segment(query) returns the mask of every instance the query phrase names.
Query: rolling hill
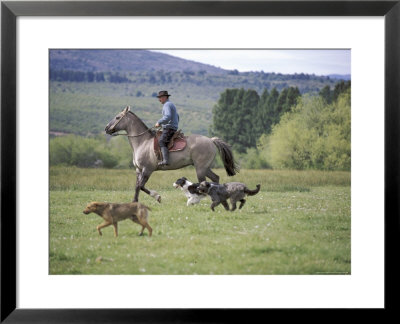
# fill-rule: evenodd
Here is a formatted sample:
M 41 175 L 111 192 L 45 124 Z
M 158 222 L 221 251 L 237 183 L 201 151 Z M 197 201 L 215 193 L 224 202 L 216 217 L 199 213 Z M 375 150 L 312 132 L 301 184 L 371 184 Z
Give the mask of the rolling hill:
M 187 60 L 161 53 L 154 52 L 147 50 L 123 50 L 101 49 L 84 49 L 64 50 L 60 49 L 58 50 L 50 50 L 50 70 L 57 70 L 89 71 L 112 72 L 134 72 L 157 71 L 162 70 L 170 72 L 183 71 L 194 71 L 192 72 L 204 71 L 208 73 L 217 74 L 225 73 L 225 70 L 209 65 Z
M 225 70 L 209 65 L 186 60 L 161 53 L 144 50 L 124 50 L 90 49 L 80 50 L 53 49 L 49 51 L 50 82 L 49 91 L 50 133 L 71 133 L 83 135 L 103 133 L 105 124 L 128 104 L 148 126 L 152 126 L 159 119 L 162 107 L 155 96 L 159 90 L 167 90 L 172 94 L 171 99 L 178 108 L 181 119 L 180 126 L 185 133 L 207 134 L 212 120 L 212 109 L 222 92 L 228 88 L 254 89 L 261 95 L 264 90 L 275 88 L 279 91 L 288 87 L 298 87 L 301 93 L 317 93 L 326 86 L 334 87 L 340 80 L 340 76 L 333 77 L 304 74 L 288 74 L 256 72 L 239 72 L 235 70 Z

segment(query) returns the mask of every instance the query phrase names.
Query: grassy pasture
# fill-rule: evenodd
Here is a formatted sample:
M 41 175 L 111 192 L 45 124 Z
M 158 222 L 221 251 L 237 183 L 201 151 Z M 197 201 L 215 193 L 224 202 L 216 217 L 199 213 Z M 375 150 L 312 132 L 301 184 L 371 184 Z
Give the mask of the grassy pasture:
M 119 238 L 114 238 L 112 226 L 104 229 L 102 238 L 96 232 L 96 226 L 102 222 L 101 218 L 94 214 L 85 215 L 81 212 L 89 201 L 127 202 L 133 198 L 135 175 L 133 170 L 116 170 L 51 167 L 50 172 L 50 243 L 49 251 L 50 274 L 315 274 L 351 274 L 350 224 L 350 172 L 244 170 L 233 178 L 227 177 L 223 169 L 215 170 L 221 177 L 221 182 L 234 181 L 244 182 L 253 190 L 258 182 L 262 185 L 260 193 L 249 198 L 241 211 L 227 212 L 219 205 L 213 213 L 209 207 L 210 199 L 205 199 L 198 205 L 187 207 L 185 197 L 181 191 L 172 187 L 172 183 L 181 176 L 196 180 L 194 169 L 190 168 L 174 171 L 154 173 L 147 184 L 148 188 L 158 191 L 162 197 L 162 204 L 158 204 L 155 200 L 142 192 L 138 200 L 152 208 L 149 222 L 153 229 L 153 237 L 148 237 L 147 229 L 144 236 L 138 237 L 140 226 L 128 220 L 119 223 Z

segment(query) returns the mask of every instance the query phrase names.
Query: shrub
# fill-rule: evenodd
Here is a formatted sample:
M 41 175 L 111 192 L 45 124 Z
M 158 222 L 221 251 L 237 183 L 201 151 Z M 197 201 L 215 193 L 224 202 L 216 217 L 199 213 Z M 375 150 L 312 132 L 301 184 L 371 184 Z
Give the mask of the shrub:
M 262 136 L 258 142 L 262 151 L 262 156 L 271 164 L 273 168 L 282 169 L 312 169 L 335 170 L 350 170 L 351 162 L 351 119 L 350 90 L 339 97 L 337 101 L 329 105 L 322 97 L 316 97 L 304 96 L 292 112 L 286 113 L 281 119 L 280 123 L 274 126 L 270 137 Z
M 98 138 L 87 138 L 75 135 L 69 135 L 67 136 L 57 137 L 50 140 L 50 165 L 65 165 L 83 167 L 97 167 L 102 166 L 106 168 L 114 168 L 118 163 L 118 158 L 112 154 L 109 149 L 107 149 L 105 140 L 102 140 Z

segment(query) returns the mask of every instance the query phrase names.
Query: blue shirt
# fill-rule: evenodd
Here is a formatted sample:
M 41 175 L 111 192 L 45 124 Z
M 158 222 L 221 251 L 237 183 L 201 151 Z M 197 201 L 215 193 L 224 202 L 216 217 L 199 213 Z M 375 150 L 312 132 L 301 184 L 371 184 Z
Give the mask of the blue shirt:
M 178 129 L 179 117 L 175 106 L 172 102 L 168 101 L 166 101 L 163 106 L 162 113 L 163 117 L 158 121 L 158 124 L 162 125 L 163 129 L 172 129 L 176 130 Z

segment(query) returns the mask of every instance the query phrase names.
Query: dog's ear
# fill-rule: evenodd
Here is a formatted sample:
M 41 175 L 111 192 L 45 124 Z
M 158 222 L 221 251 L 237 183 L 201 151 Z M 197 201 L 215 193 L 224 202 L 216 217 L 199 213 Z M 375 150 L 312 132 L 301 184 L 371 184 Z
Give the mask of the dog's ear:
M 93 201 L 92 206 L 96 208 L 101 207 L 103 207 L 109 204 L 106 203 L 100 202 L 94 202 Z

